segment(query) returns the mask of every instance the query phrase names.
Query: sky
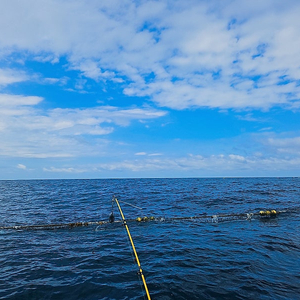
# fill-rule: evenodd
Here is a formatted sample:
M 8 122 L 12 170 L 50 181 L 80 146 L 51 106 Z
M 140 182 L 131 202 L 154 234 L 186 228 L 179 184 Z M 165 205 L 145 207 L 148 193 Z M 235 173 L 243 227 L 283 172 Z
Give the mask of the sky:
M 300 162 L 300 2 L 296 0 L 184 0 L 138 0 L 1 0 L 0 5 L 0 179 L 123 178 L 150 177 L 186 177 L 299 176 Z

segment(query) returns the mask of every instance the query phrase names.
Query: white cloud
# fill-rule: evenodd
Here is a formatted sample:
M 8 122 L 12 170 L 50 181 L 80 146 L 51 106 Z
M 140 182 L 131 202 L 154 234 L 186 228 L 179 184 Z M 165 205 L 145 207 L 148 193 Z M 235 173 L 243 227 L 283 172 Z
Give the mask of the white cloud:
M 148 154 L 145 152 L 138 152 L 134 154 L 137 156 L 144 156 Z
M 238 161 L 242 162 L 246 161 L 245 157 L 244 157 L 240 155 L 229 154 L 231 155 L 227 156 L 233 161 Z
M 146 170 L 206 171 L 213 172 L 239 170 L 251 171 L 262 168 L 266 170 L 295 168 L 299 163 L 300 146 L 298 137 L 277 136 L 268 132 L 257 135 L 258 144 L 253 144 L 247 150 L 244 144 L 244 151 L 229 151 L 224 138 L 224 155 L 217 151 L 204 150 L 207 155 L 193 155 L 185 157 L 167 158 L 159 152 L 140 152 L 141 144 L 135 149 L 124 140 L 123 161 L 110 163 L 111 156 L 119 157 L 110 147 L 114 144 L 108 137 L 120 126 L 128 126 L 134 121 L 144 123 L 165 116 L 167 112 L 143 106 L 120 108 L 109 106 L 99 106 L 91 108 L 68 108 L 44 109 L 51 101 L 44 103 L 42 97 L 13 94 L 15 84 L 31 80 L 36 84 L 61 85 L 65 90 L 87 93 L 88 86 L 109 90 L 111 86 L 121 88 L 125 95 L 143 97 L 142 101 L 153 101 L 157 106 L 175 109 L 197 108 L 202 107 L 239 110 L 240 120 L 263 122 L 263 117 L 258 118 L 253 109 L 267 110 L 274 106 L 279 106 L 289 109 L 300 109 L 300 56 L 298 52 L 300 45 L 300 2 L 293 0 L 272 0 L 262 1 L 256 0 L 208 1 L 188 0 L 184 1 L 80 0 L 68 1 L 52 0 L 0 1 L 0 26 L 6 30 L 0 31 L 0 140 L 0 155 L 16 157 L 72 159 L 81 156 L 108 156 L 107 162 L 97 166 L 99 170 L 142 172 Z M 88 172 L 89 168 L 65 167 L 45 167 L 44 172 L 57 172 L 74 173 Z M 46 74 L 34 73 L 34 65 L 43 65 Z M 135 153 L 135 160 L 125 159 L 127 147 L 131 147 L 129 153 Z M 264 131 L 270 131 L 270 124 L 276 132 L 275 124 L 266 120 Z M 55 99 L 55 103 L 63 102 L 66 106 L 71 100 Z M 151 147 L 165 153 L 165 149 Z M 115 94 L 112 103 L 118 102 Z
M 67 81 L 68 83 L 69 78 L 65 76 L 61 78 L 44 78 L 40 81 L 42 81 L 42 83 L 47 84 L 58 84 L 62 86 L 66 85 Z
M 122 83 L 125 79 L 132 84 L 123 91 L 127 94 L 141 96 L 148 96 L 159 105 L 179 109 L 191 107 L 250 108 L 258 108 L 267 109 L 277 104 L 282 105 L 299 106 L 299 98 L 300 89 L 296 81 L 300 79 L 300 58 L 298 51 L 300 44 L 298 37 L 300 33 L 300 5 L 298 1 L 252 1 L 243 0 L 226 2 L 220 1 L 144 1 L 138 2 L 127 0 L 101 1 L 91 0 L 87 1 L 29 0 L 25 2 L 13 0 L 0 3 L 0 27 L 6 29 L 0 32 L 0 44 L 4 50 L 2 55 L 12 52 L 24 51 L 40 61 L 50 61 L 55 64 L 61 56 L 67 57 L 69 69 L 79 70 L 82 76 L 97 80 L 111 80 Z M 2 81 L 4 85 L 14 80 L 12 76 L 6 75 Z M 281 83 L 284 76 L 288 82 Z
M 44 110 L 35 106 L 43 100 L 39 97 L 8 95 L 1 94 L 0 97 L 0 155 L 16 157 L 30 157 L 45 158 L 52 157 L 61 158 L 100 154 L 110 150 L 106 149 L 109 142 L 101 137 L 109 134 L 113 132 L 116 126 L 129 126 L 133 120 L 149 120 L 159 118 L 165 115 L 165 112 L 149 108 L 133 108 L 121 109 L 109 106 L 101 106 L 92 108 L 80 109 L 64 109 L 60 108 Z
M 152 153 L 148 155 L 151 157 L 152 156 L 161 156 L 164 154 L 160 153 Z
M 10 84 L 21 82 L 29 80 L 29 76 L 23 71 L 22 70 L 8 69 L 0 69 L 0 87 L 2 87 L 6 86 Z
M 174 159 L 170 158 L 147 158 L 141 157 L 140 159 L 119 161 L 89 165 L 77 167 L 73 167 L 55 168 L 57 167 L 44 168 L 44 171 L 60 173 L 62 172 L 87 173 L 99 174 L 103 172 L 108 176 L 112 174 L 136 174 L 136 176 L 141 176 L 151 174 L 155 174 L 159 177 L 163 174 L 169 174 L 170 177 L 180 174 L 186 176 L 208 176 L 213 174 L 215 176 L 265 176 L 271 174 L 276 174 L 273 172 L 294 172 L 298 170 L 300 166 L 300 157 L 288 158 L 282 158 L 273 156 L 265 157 L 259 153 L 249 156 L 243 156 L 235 154 L 231 154 L 227 155 L 223 154 L 206 156 L 198 155 L 191 155 L 180 157 Z
M 88 78 L 94 79 L 95 81 L 99 81 L 100 79 L 104 80 L 109 79 L 122 82 L 122 79 L 115 78 L 115 74 L 114 72 L 106 71 L 102 71 L 99 63 L 96 62 L 89 59 L 81 62 L 73 67 L 75 69 L 79 69 L 82 73 L 82 75 Z
M 149 153 L 149 154 L 145 152 L 138 152 L 134 154 L 137 156 L 147 156 L 151 157 L 156 156 L 161 156 L 164 154 L 160 153 Z
M 52 167 L 48 168 L 43 168 L 44 173 L 45 172 L 60 173 L 84 173 L 88 171 L 87 169 L 78 169 L 70 167 L 68 168 L 59 168 Z
M 25 170 L 27 167 L 26 166 L 22 164 L 18 164 L 17 167 L 17 168 Z
M 39 103 L 43 100 L 43 98 L 35 96 L 12 95 L 6 94 L 0 94 L 0 107 L 6 109 L 4 108 L 9 108 L 23 106 L 30 106 L 35 105 Z
M 276 150 L 277 152 L 285 154 L 293 154 L 300 155 L 300 137 L 298 136 L 299 137 L 285 138 L 269 138 L 265 141 L 266 145 L 267 145 Z
M 201 152 L 189 154 L 179 154 L 171 145 L 171 150 L 167 151 L 167 156 L 160 153 L 135 152 L 134 156 L 125 152 L 120 155 L 115 155 L 101 159 L 99 156 L 95 162 L 88 164 L 75 162 L 62 166 L 64 170 L 73 169 L 94 177 L 100 176 L 111 177 L 117 176 L 149 177 L 154 177 L 209 176 L 297 176 L 300 166 L 300 142 L 299 137 L 287 138 L 283 138 L 279 135 L 272 133 L 265 132 L 250 135 L 248 134 L 231 139 L 224 139 L 214 142 L 218 147 L 203 147 Z M 53 166 L 52 172 L 60 173 L 60 166 Z M 195 147 L 188 149 L 194 149 L 199 148 L 196 142 Z M 45 169 L 50 170 L 51 166 Z

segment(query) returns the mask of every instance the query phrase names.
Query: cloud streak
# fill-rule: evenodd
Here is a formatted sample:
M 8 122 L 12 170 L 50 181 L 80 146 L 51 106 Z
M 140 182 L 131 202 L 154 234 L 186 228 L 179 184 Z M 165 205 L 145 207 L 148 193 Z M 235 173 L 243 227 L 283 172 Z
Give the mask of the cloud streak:
M 0 68 L 0 89 L 2 86 L 2 88 L 6 86 L 11 84 L 25 81 L 29 80 L 29 76 L 23 71 L 6 68 L 2 68 L 1 70 Z
M 88 173 L 92 172 L 101 176 L 102 173 L 117 174 L 121 175 L 125 174 L 129 174 L 134 177 L 147 177 L 151 174 L 174 174 L 169 177 L 178 176 L 179 173 L 188 176 L 248 176 L 252 176 L 253 172 L 256 172 L 256 176 L 265 176 L 271 172 L 276 176 L 277 172 L 294 172 L 295 175 L 300 165 L 300 157 L 289 158 L 271 157 L 261 157 L 260 155 L 244 156 L 233 154 L 226 155 L 222 154 L 218 155 L 205 156 L 199 155 L 189 155 L 185 157 L 180 157 L 175 159 L 163 158 L 153 158 L 129 160 L 120 161 L 90 165 L 82 167 L 71 167 L 57 168 L 53 167 L 47 168 L 43 171 L 57 173 Z
M 74 157 L 84 155 L 93 155 L 101 153 L 109 141 L 99 137 L 110 135 L 116 126 L 127 127 L 134 120 L 141 121 L 139 120 L 147 121 L 165 116 L 166 112 L 148 108 L 132 108 L 122 109 L 115 107 L 108 106 L 80 109 L 60 108 L 44 110 L 36 106 L 44 99 L 38 97 L 7 95 L 2 94 L 0 97 L 0 137 L 1 141 L 0 148 L 0 155 L 15 157 L 48 158 L 53 157 L 57 158 Z M 92 136 L 96 139 L 88 138 Z

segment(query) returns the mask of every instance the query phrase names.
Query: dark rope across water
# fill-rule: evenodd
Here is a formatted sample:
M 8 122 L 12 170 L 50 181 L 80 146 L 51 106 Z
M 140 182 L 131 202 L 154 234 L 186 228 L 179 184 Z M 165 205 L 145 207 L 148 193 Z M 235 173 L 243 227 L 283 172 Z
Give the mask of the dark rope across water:
M 167 218 L 150 216 L 138 217 L 135 219 L 127 219 L 126 222 L 149 222 L 153 221 L 166 222 L 178 221 L 199 220 L 203 222 L 218 223 L 218 222 L 236 220 L 241 220 L 264 219 L 262 220 L 272 219 L 278 217 L 280 214 L 297 212 L 297 210 L 293 210 L 289 209 L 278 211 L 280 210 L 268 210 L 251 213 L 242 213 L 222 214 L 210 215 L 204 214 L 188 217 L 171 217 Z M 0 230 L 46 230 L 66 228 L 69 229 L 94 225 L 98 225 L 99 226 L 111 223 L 119 223 L 123 224 L 121 220 L 115 220 L 110 217 L 108 221 L 100 221 L 78 222 L 69 223 L 47 224 L 27 225 L 5 226 L 0 226 Z

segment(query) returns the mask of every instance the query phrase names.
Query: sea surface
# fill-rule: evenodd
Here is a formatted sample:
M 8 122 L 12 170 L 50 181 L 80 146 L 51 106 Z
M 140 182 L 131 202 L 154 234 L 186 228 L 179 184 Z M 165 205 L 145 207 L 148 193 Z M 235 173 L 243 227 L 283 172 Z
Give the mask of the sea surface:
M 130 219 L 146 216 L 157 217 L 153 222 L 128 222 L 129 227 L 142 267 L 152 299 L 300 299 L 300 178 L 192 178 L 188 179 L 141 179 L 0 181 L 0 226 L 48 224 L 107 220 L 113 208 L 116 221 L 121 219 L 116 205 L 112 208 L 113 194 L 119 199 L 125 218 Z M 145 291 L 134 259 L 125 228 L 120 222 L 74 228 L 28 230 L 0 229 L 0 299 L 144 299 Z M 214 218 L 175 220 L 171 218 L 226 214 L 255 213 L 268 209 L 287 212 L 279 214 L 277 218 L 261 218 L 255 215 L 251 220 L 227 218 L 223 220 Z

